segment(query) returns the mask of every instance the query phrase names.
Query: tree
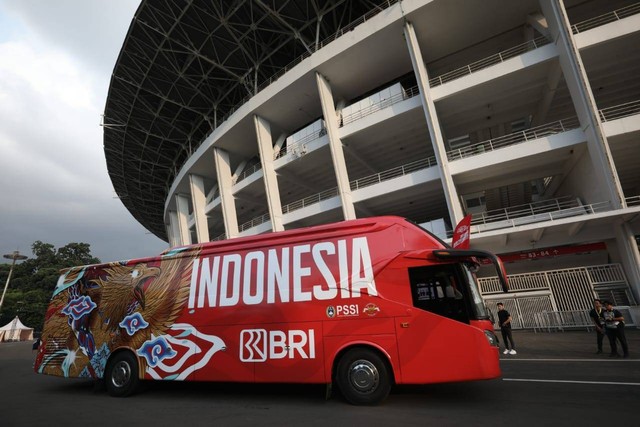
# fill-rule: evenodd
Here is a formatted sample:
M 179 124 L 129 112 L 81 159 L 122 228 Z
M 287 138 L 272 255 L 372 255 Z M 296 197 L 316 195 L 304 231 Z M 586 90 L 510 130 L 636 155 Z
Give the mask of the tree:
M 85 265 L 99 263 L 100 260 L 92 256 L 90 250 L 90 245 L 85 243 L 70 243 L 59 249 L 57 254 L 60 262 L 67 267 L 79 265 Z
M 34 257 L 28 259 L 21 263 L 16 264 L 0 315 L 0 326 L 9 322 L 18 314 L 25 325 L 32 327 L 37 331 L 41 331 L 47 306 L 58 279 L 61 269 L 80 265 L 95 264 L 101 261 L 91 255 L 90 245 L 86 243 L 70 243 L 56 250 L 54 245 L 40 241 L 36 241 L 31 246 Z M 7 278 L 10 264 L 0 264 L 0 281 L 4 284 Z

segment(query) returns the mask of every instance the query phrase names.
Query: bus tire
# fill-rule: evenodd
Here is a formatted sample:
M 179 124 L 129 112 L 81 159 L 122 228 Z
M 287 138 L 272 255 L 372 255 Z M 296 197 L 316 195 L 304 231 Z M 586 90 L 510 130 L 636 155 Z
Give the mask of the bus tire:
M 350 403 L 356 405 L 374 405 L 383 401 L 389 394 L 391 387 L 391 375 L 388 366 L 378 353 L 369 349 L 363 348 L 353 348 L 345 353 L 340 359 L 337 367 L 336 378 L 336 382 L 344 398 Z
M 138 365 L 136 357 L 131 353 L 127 351 L 123 351 L 115 354 L 109 362 L 105 374 L 104 381 L 108 394 L 114 397 L 126 397 L 133 393 L 137 387 L 139 382 L 138 373 Z

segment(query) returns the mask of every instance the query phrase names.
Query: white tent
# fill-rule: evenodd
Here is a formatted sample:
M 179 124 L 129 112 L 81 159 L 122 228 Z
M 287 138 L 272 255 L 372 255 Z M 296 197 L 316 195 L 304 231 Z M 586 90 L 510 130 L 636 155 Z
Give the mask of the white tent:
M 30 328 L 24 325 L 17 316 L 13 320 L 4 326 L 0 328 L 0 342 L 9 341 L 29 341 L 33 340 L 33 328 Z

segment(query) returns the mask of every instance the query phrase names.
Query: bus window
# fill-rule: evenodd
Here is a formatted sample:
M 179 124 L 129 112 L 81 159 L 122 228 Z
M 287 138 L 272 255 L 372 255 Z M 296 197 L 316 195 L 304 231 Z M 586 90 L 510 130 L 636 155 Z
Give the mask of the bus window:
M 465 323 L 469 323 L 469 314 L 467 308 L 465 295 L 466 291 L 456 266 L 452 264 L 443 264 L 445 265 L 426 266 L 409 268 L 409 275 L 412 293 L 413 305 L 418 308 L 427 311 Z

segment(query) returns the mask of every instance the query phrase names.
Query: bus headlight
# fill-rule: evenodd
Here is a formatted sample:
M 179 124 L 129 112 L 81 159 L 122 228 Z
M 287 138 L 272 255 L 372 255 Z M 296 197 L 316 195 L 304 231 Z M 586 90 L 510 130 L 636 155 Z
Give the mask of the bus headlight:
M 490 345 L 497 347 L 499 346 L 498 342 L 498 338 L 496 336 L 492 331 L 488 330 L 485 330 L 483 331 Z

